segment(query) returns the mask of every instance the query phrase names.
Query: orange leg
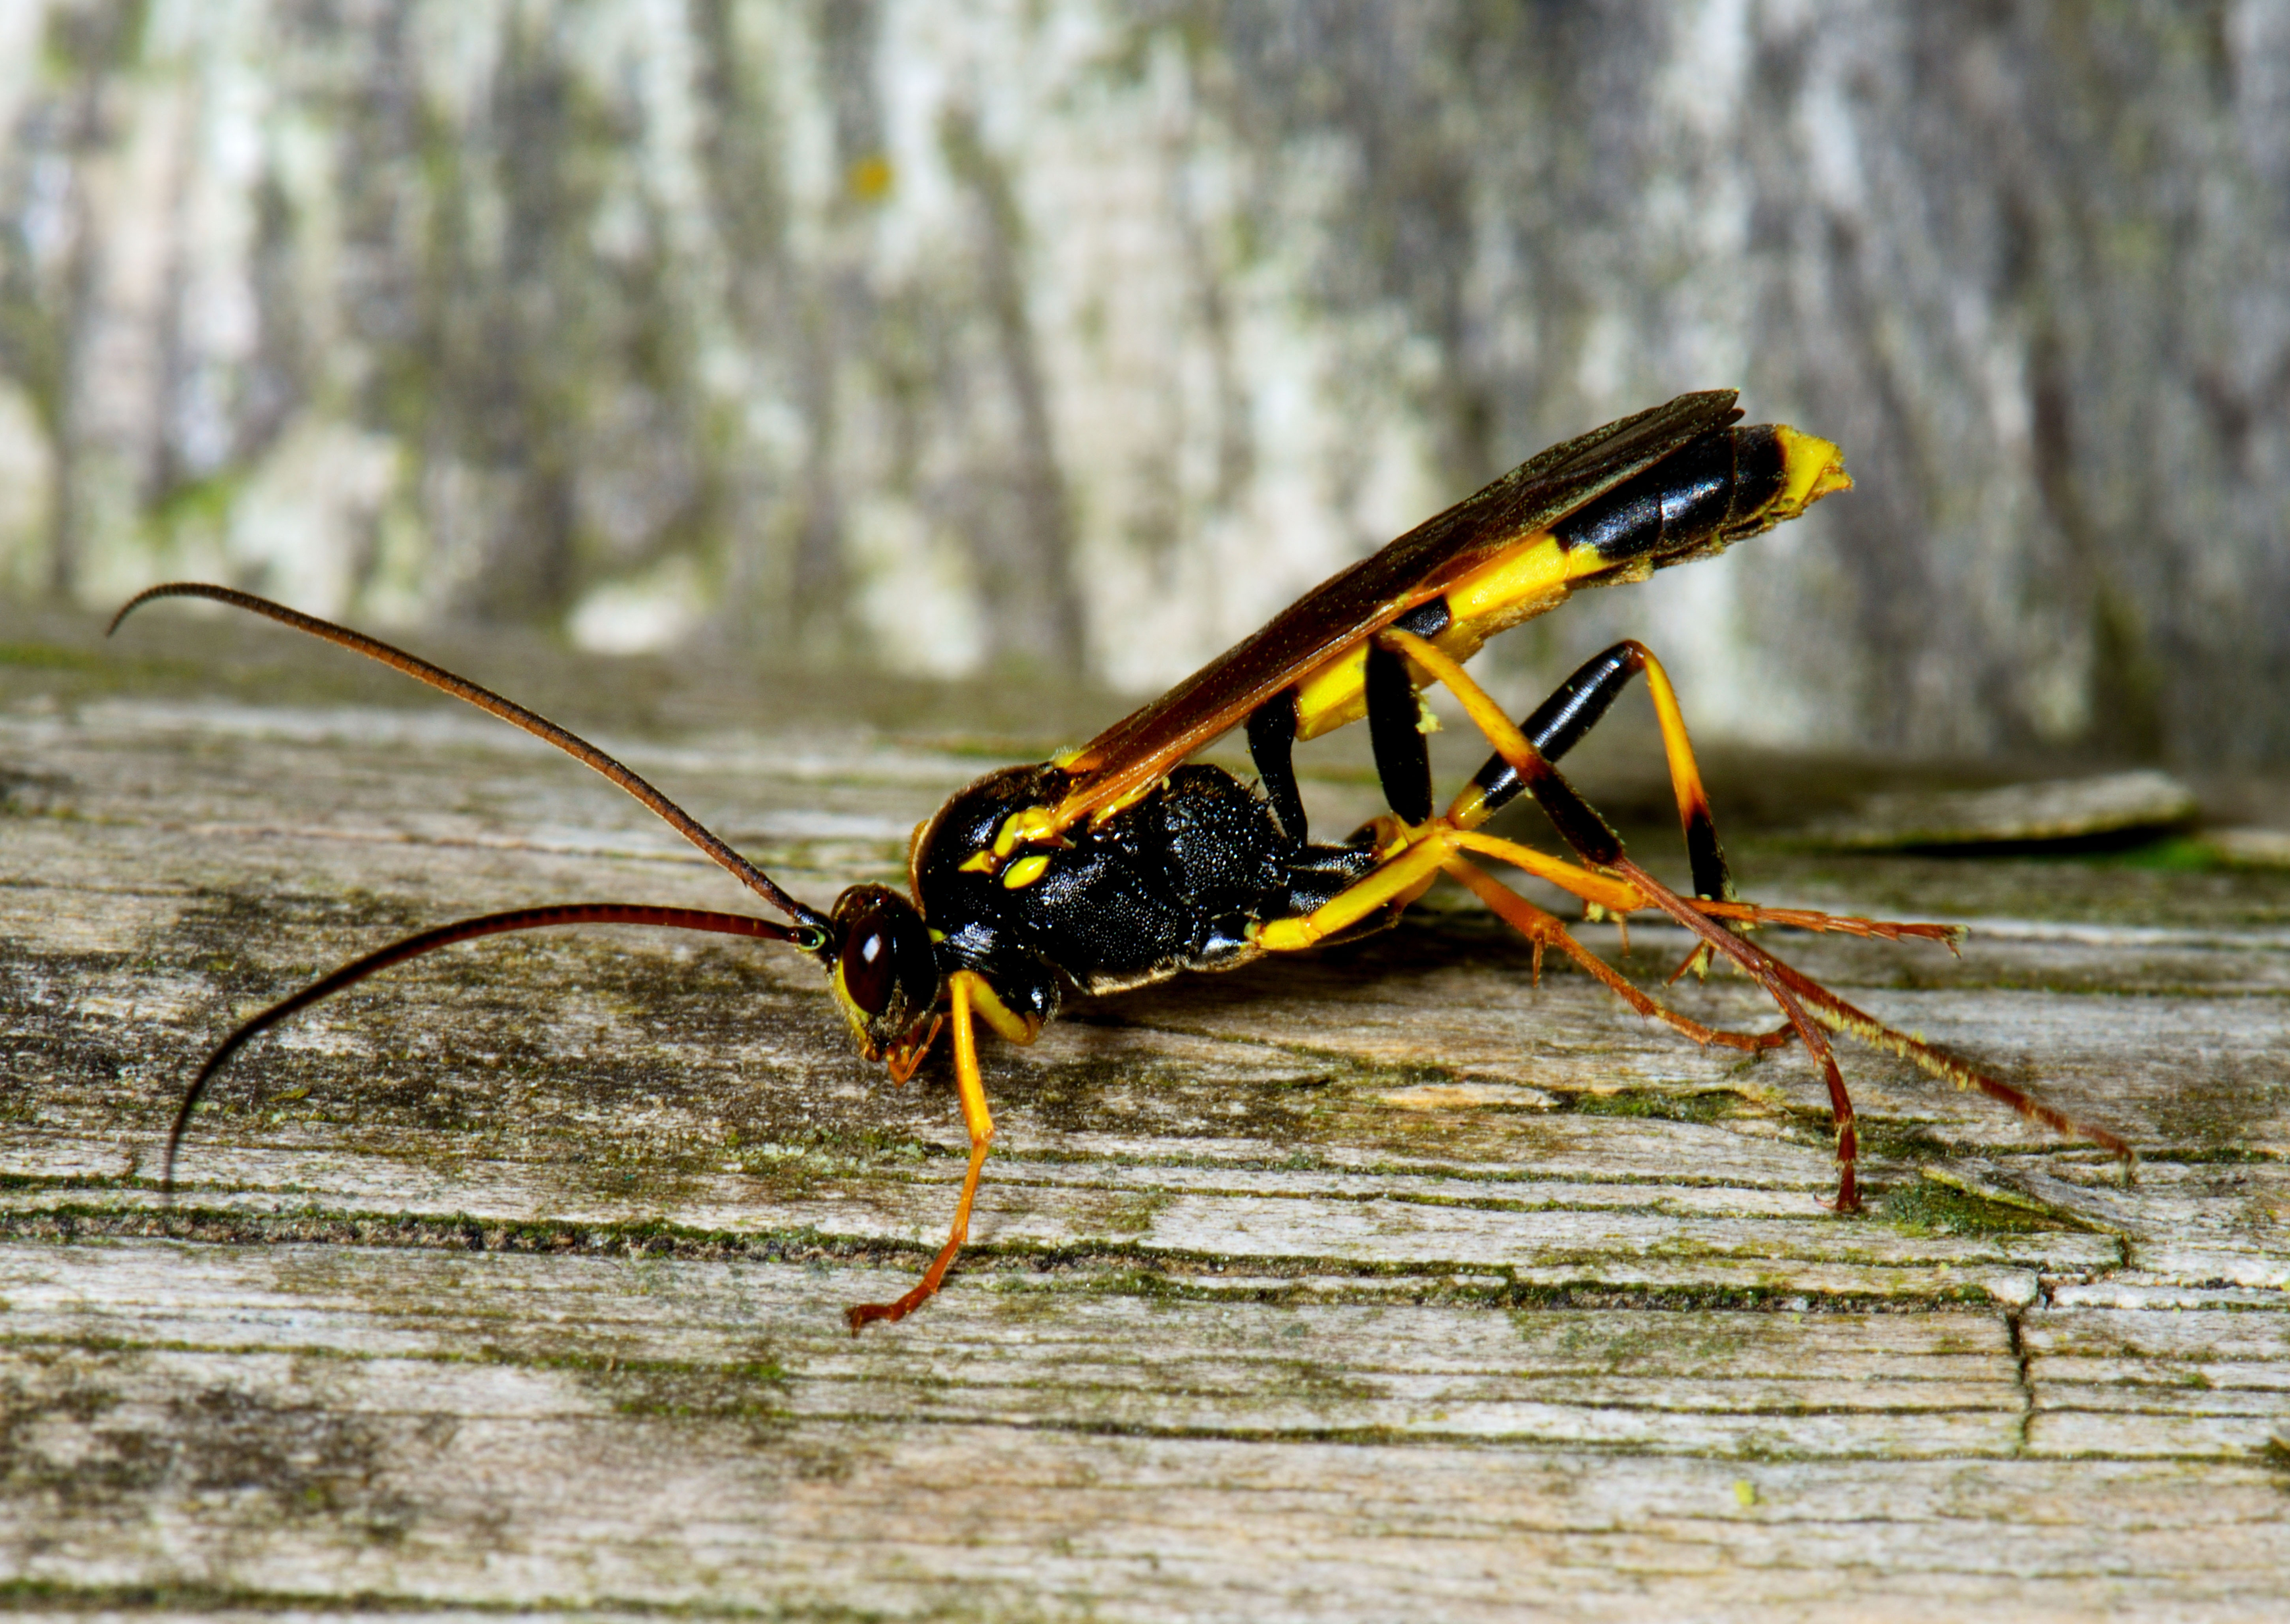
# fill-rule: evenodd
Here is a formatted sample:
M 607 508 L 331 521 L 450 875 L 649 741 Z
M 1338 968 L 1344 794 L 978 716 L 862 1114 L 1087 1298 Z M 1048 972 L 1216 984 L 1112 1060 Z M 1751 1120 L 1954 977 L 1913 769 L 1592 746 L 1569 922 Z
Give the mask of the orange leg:
M 1533 944 L 1535 971 L 1538 977 L 1544 947 L 1557 946 L 1588 972 L 1644 1016 L 1664 1021 L 1696 1044 L 1755 1052 L 1785 1044 L 1791 1035 L 1789 1028 L 1765 1034 L 1745 1035 L 1704 1026 L 1649 997 L 1574 939 L 1556 916 L 1530 903 L 1462 858 L 1449 859 L 1443 870 L 1470 891 Z
M 1592 858 L 1606 874 L 1687 928 L 1700 940 L 1689 966 L 1714 950 L 1737 962 L 1772 996 L 1806 1052 L 1822 1070 L 1831 1104 L 1839 1180 L 1835 1206 L 1842 1212 L 1860 1210 L 1856 1172 L 1857 1140 L 1853 1107 L 1830 1043 L 1793 988 L 1774 974 L 1773 959 L 1713 920 L 1624 856 L 1618 838 L 1592 813 L 1493 699 L 1450 657 L 1421 637 L 1393 628 L 1381 634 L 1449 688 L 1504 760 L 1533 788 L 1547 810 L 1567 809 L 1562 831 L 1576 841 L 1586 832 L 1605 842 L 1606 849 Z M 1707 805 L 1670 688 L 1648 654 L 1649 676 L 1669 754 L 1682 819 L 1686 819 L 1689 844 L 1694 841 L 1696 814 L 1707 836 Z M 1469 790 L 1450 816 L 1483 816 Z
M 1857 1141 L 1853 1107 L 1824 1027 L 1900 1055 L 1934 1076 L 1984 1093 L 2062 1132 L 2084 1137 L 2129 1160 L 2131 1148 L 2117 1136 L 2089 1127 L 1879 1021 L 1833 995 L 1718 921 L 1782 924 L 1890 938 L 1919 937 L 1955 943 L 1949 926 L 1890 924 L 1795 910 L 1760 909 L 1722 897 L 1684 899 L 1623 855 L 1620 843 L 1495 703 L 1453 659 L 1423 639 L 1396 628 L 1379 634 L 1453 692 L 1501 757 L 1533 788 L 1578 849 L 1599 840 L 1605 849 L 1585 852 L 1595 868 L 1584 870 L 1519 847 L 1533 860 L 1518 865 L 1604 908 L 1607 895 L 1593 895 L 1581 881 L 1595 880 L 1637 894 L 1637 904 L 1665 912 L 1699 940 L 1679 974 L 1717 955 L 1732 959 L 1772 997 L 1822 1074 L 1831 1105 L 1840 1180 L 1835 1204 L 1839 1211 L 1858 1210 Z M 1690 848 L 1705 840 L 1714 852 L 1706 803 L 1673 692 L 1649 653 L 1644 666 L 1653 690 Z M 1475 786 L 1435 825 L 1468 826 L 1486 815 Z M 1451 840 L 1512 861 L 1519 860 L 1498 843 L 1459 831 Z
M 2088 1140 L 2129 1164 L 2136 1158 L 2131 1145 L 2112 1132 L 2077 1121 L 2053 1107 L 1974 1068 L 1949 1054 L 1882 1023 L 1753 944 L 1747 944 L 1752 952 L 1763 957 L 1778 980 L 1798 996 L 1821 1023 L 1910 1061 L 1931 1075 L 1999 1101 L 2024 1117 L 2039 1122 L 2064 1135 Z
M 1454 847 L 1493 856 L 1570 892 L 1598 909 L 1619 916 L 1651 906 L 1646 897 L 1625 882 L 1565 861 L 1524 844 L 1467 829 L 1457 829 L 1448 837 Z M 1689 899 L 1698 912 L 1713 918 L 1890 940 L 1930 940 L 1957 950 L 1966 932 L 1964 925 L 1883 921 L 1801 909 L 1772 908 L 1737 901 Z M 1692 963 L 1692 958 L 1669 978 L 1674 982 Z M 1696 956 L 1707 949 L 1697 941 Z
M 957 1086 L 970 1142 L 969 1161 L 949 1238 L 915 1287 L 892 1303 L 854 1305 L 846 1310 L 845 1318 L 854 1336 L 869 1323 L 901 1320 L 938 1292 L 950 1266 L 967 1238 L 970 1217 L 985 1160 L 995 1131 L 984 1092 L 978 1062 L 973 1009 L 976 976 L 963 971 L 950 978 L 949 1004 Z
M 1454 828 L 1438 818 L 1407 833 L 1381 867 L 1309 915 L 1268 922 L 1256 932 L 1256 944 L 1266 952 L 1293 951 L 1309 948 L 1387 907 L 1413 901 L 1443 872 L 1465 885 L 1533 944 L 1537 979 L 1545 948 L 1556 947 L 1644 1015 L 1666 1022 L 1696 1043 L 1755 1052 L 1788 1041 L 1789 1030 L 1748 1036 L 1709 1028 L 1670 1010 L 1633 986 L 1573 936 L 1557 917 L 1509 890 L 1458 853 L 1466 849 L 1509 860 L 1600 906 L 1621 911 L 1651 906 L 1637 886 L 1583 869 L 1511 842 Z
M 1449 838 L 1453 846 L 1494 857 L 1573 894 L 1596 908 L 1621 916 L 1652 906 L 1646 897 L 1624 881 L 1561 860 L 1524 844 L 1460 827 Z M 1937 941 L 1956 952 L 1967 932 L 1959 924 L 1883 921 L 1805 909 L 1768 908 L 1738 901 L 1695 898 L 1688 900 L 1697 911 L 1710 918 L 1888 940 L 1923 940 Z M 1676 980 L 1693 964 L 1691 958 L 1669 980 Z M 1708 950 L 1704 945 L 1696 943 L 1695 956 Z
M 1718 895 L 1695 898 L 1696 905 L 1703 914 L 1739 924 L 1772 924 L 1819 932 L 1835 932 L 1892 940 L 1912 938 L 1940 940 L 1955 951 L 1966 932 L 1961 926 L 1889 923 L 1803 910 L 1763 908 L 1737 901 L 1717 838 L 1712 813 L 1675 690 L 1657 658 L 1642 644 L 1633 643 L 1656 715 L 1683 832 L 1689 849 L 1718 878 Z M 1674 982 L 1690 971 L 1706 974 L 1713 950 L 1707 942 L 1698 944 L 1669 979 Z
M 1620 915 L 1648 907 L 1646 897 L 1627 883 L 1549 855 L 1527 845 L 1468 829 L 1457 829 L 1448 838 L 1453 847 L 1489 856 L 1530 874 L 1571 893 L 1597 908 Z
M 1690 900 L 1696 909 L 1707 916 L 1747 924 L 1768 924 L 1815 932 L 1843 933 L 1866 939 L 1898 941 L 1915 940 L 1936 941 L 1958 956 L 1969 930 L 1962 924 L 1876 920 L 1854 916 L 1839 916 L 1814 910 L 1770 908 L 1733 900 L 1714 900 L 1698 898 Z M 1673 981 L 1693 966 L 1692 956 L 1670 978 Z

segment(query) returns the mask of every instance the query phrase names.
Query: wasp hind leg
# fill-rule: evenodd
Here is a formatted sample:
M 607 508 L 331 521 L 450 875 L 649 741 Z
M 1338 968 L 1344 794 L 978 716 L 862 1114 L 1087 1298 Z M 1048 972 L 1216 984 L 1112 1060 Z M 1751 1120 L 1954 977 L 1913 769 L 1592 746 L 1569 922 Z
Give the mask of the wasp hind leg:
M 1626 856 L 1618 836 L 1553 766 L 1549 757 L 1449 656 L 1405 629 L 1389 628 L 1379 636 L 1448 686 L 1495 748 L 1498 760 L 1517 782 L 1485 770 L 1439 822 L 1453 828 L 1445 844 L 1500 857 L 1619 914 L 1647 907 L 1666 913 L 1697 939 L 1697 948 L 1732 959 L 1773 998 L 1824 1077 L 1831 1106 L 1839 1172 L 1837 1210 L 1858 1211 L 1857 1140 L 1852 1104 L 1824 1028 L 1846 1034 L 1908 1060 L 1932 1075 L 1986 1095 L 2064 1134 L 2091 1140 L 2128 1161 L 2134 1153 L 2118 1136 L 2088 1126 L 1858 1010 L 1719 921 L 1795 923 L 1790 911 L 1758 909 L 1734 900 L 1673 693 L 1653 657 L 1634 643 L 1608 651 L 1622 666 L 1611 676 L 1592 676 L 1584 691 L 1605 698 L 1566 708 L 1571 683 L 1528 723 L 1552 710 L 1565 712 L 1549 731 L 1558 748 L 1569 747 L 1597 721 L 1629 673 L 1645 668 L 1654 688 L 1699 891 L 1715 891 L 1718 897 L 1682 898 Z M 1522 788 L 1533 795 L 1588 870 L 1475 832 L 1473 827 Z M 1947 927 L 1892 926 L 1816 914 L 1811 929 L 1855 929 L 1864 934 L 1945 934 Z M 1618 886 L 1627 899 L 1619 908 L 1585 887 L 1584 879 Z
M 1653 999 L 1624 979 L 1569 932 L 1563 921 L 1496 882 L 1462 856 L 1465 851 L 1480 851 L 1505 858 L 1596 904 L 1621 913 L 1648 906 L 1637 887 L 1509 843 L 1453 828 L 1444 820 L 1433 820 L 1400 836 L 1380 866 L 1309 913 L 1266 923 L 1256 929 L 1256 946 L 1268 952 L 1295 951 L 1333 943 L 1377 915 L 1410 905 L 1445 873 L 1472 890 L 1533 945 L 1537 976 L 1545 950 L 1557 948 L 1645 1016 L 1665 1022 L 1695 1043 L 1757 1052 L 1787 1041 L 1791 1033 L 1742 1034 L 1707 1027 Z
M 1542 948 L 1557 947 L 1643 1015 L 1663 1021 L 1696 1043 L 1758 1052 L 1796 1036 L 1823 1069 L 1837 1128 L 1840 1211 L 1858 1210 L 1859 1199 L 1854 1170 L 1858 1153 L 1851 1103 L 1827 1037 L 1792 991 L 1757 968 L 1734 937 L 1623 857 L 1620 842 L 1596 812 L 1566 786 L 1562 794 L 1545 786 L 1537 798 L 1563 827 L 1581 829 L 1588 844 L 1602 831 L 1598 873 L 1517 845 L 1454 828 L 1447 817 L 1428 820 L 1401 836 L 1381 868 L 1309 914 L 1268 922 L 1257 929 L 1257 945 L 1265 951 L 1292 951 L 1321 945 L 1382 909 L 1404 907 L 1421 895 L 1444 872 L 1465 884 L 1535 945 L 1538 967 Z M 1617 915 L 1659 906 L 1709 943 L 1745 964 L 1789 1019 L 1789 1028 L 1773 1034 L 1746 1035 L 1705 1027 L 1645 994 L 1579 942 L 1557 918 L 1499 884 L 1460 855 L 1470 849 L 1501 857 Z
M 1694 899 L 1699 910 L 1735 928 L 1763 924 L 1890 940 L 1932 940 L 1957 951 L 1966 932 L 1958 925 L 1884 921 L 1809 910 L 1769 908 L 1742 901 L 1736 892 L 1674 687 L 1658 659 L 1641 643 L 1625 639 L 1583 663 L 1517 729 L 1549 764 L 1557 762 L 1597 725 L 1634 676 L 1643 674 L 1656 714 L 1690 866 Z M 1450 820 L 1474 829 L 1528 788 L 1527 779 L 1498 749 L 1449 811 Z M 1669 978 L 1673 982 L 1689 972 L 1706 974 L 1715 949 L 1699 940 Z

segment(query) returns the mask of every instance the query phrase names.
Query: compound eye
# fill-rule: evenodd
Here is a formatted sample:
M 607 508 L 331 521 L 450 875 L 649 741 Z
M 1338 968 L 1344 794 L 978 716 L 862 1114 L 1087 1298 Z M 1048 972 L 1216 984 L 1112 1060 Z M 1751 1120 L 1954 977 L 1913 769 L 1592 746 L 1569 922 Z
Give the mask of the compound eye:
M 892 924 L 880 909 L 869 909 L 852 920 L 839 960 L 844 988 L 853 1004 L 870 1018 L 885 1013 L 898 981 Z

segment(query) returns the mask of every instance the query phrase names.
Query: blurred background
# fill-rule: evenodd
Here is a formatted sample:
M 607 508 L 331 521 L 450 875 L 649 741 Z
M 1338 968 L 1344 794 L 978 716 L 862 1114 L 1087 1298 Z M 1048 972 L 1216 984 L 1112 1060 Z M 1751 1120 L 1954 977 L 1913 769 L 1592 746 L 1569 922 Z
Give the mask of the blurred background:
M 2182 3 L 1352 0 L 0 0 L 0 589 L 12 602 L 104 608 L 160 578 L 219 579 L 383 629 L 515 623 L 601 655 L 711 646 L 930 676 L 1032 675 L 1145 692 L 1180 676 L 1324 576 L 1551 442 L 1688 388 L 1737 385 L 1754 420 L 1788 420 L 1842 443 L 1859 488 L 1719 560 L 1582 601 L 1498 643 L 1487 663 L 1518 692 L 1627 631 L 1669 659 L 1701 733 L 1742 744 L 1967 756 L 2052 753 L 2219 770 L 2290 760 L 2290 8 L 2278 0 Z

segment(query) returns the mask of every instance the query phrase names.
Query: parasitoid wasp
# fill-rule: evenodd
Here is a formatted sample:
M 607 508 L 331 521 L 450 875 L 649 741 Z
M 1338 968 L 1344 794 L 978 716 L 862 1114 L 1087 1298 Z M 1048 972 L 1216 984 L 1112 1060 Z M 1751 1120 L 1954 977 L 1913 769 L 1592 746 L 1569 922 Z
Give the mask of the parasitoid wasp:
M 201 582 L 157 585 L 130 600 L 111 624 L 156 597 L 199 596 L 244 608 L 380 661 L 559 747 L 631 794 L 789 920 L 641 904 L 588 903 L 519 909 L 444 924 L 360 957 L 245 1020 L 214 1049 L 184 1093 L 166 1141 L 164 1184 L 196 1102 L 228 1057 L 267 1028 L 385 968 L 481 936 L 579 924 L 638 924 L 783 941 L 819 962 L 865 1056 L 903 1083 L 945 1030 L 971 1148 L 948 1240 L 912 1290 L 894 1301 L 848 1308 L 850 1327 L 902 1318 L 935 1293 L 964 1242 L 994 1128 L 978 1065 L 977 1024 L 1025 1044 L 1071 999 L 1355 939 L 1385 928 L 1443 876 L 1460 883 L 1532 944 L 1537 974 L 1546 948 L 1562 952 L 1634 1009 L 1700 1044 L 1755 1052 L 1797 1041 L 1824 1077 L 1835 1132 L 1838 1211 L 1859 1209 L 1854 1113 L 1829 1035 L 1846 1034 L 2128 1160 L 2131 1148 L 1866 1013 L 1792 968 L 1751 938 L 1758 925 L 1958 943 L 1962 929 L 1758 907 L 1736 894 L 1672 684 L 1650 650 L 1625 640 L 1589 660 L 1517 724 L 1461 668 L 1493 634 L 1554 608 L 1577 588 L 1644 580 L 1653 570 L 1712 556 L 1852 485 L 1836 445 L 1782 425 L 1739 426 L 1734 390 L 1692 393 L 1551 448 L 1316 588 L 1252 636 L 1074 751 L 988 773 L 954 796 L 912 836 L 907 893 L 877 884 L 850 886 L 826 914 L 801 902 L 620 761 L 526 708 L 388 644 L 248 594 Z M 1573 895 L 1594 918 L 1653 909 L 1685 929 L 1694 943 L 1676 977 L 1727 959 L 1771 997 L 1784 1020 L 1775 1030 L 1746 1034 L 1707 1027 L 1646 994 L 1581 943 L 1562 921 L 1487 873 L 1480 859 L 1509 866 Z M 1654 707 L 1686 847 L 1693 895 L 1681 895 L 1649 874 L 1555 765 L 1641 675 Z M 1337 843 L 1312 841 L 1293 766 L 1293 746 L 1364 717 L 1388 812 Z M 1444 812 L 1435 812 L 1421 691 L 1444 684 L 1494 752 Z M 1483 824 L 1522 793 L 1534 798 L 1571 852 L 1571 861 L 1483 831 Z M 1257 783 L 1189 758 L 1236 728 L 1245 729 Z

